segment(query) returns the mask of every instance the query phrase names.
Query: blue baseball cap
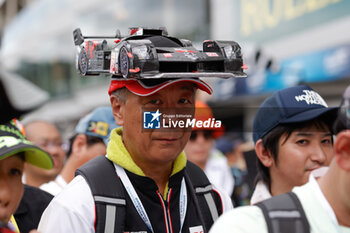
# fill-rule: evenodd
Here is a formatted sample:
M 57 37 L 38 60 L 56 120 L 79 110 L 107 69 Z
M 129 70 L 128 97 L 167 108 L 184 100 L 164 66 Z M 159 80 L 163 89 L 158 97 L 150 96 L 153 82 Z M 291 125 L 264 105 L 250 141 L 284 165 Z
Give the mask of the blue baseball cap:
M 219 150 L 224 154 L 229 153 L 227 152 L 232 152 L 234 148 L 233 140 L 226 137 L 222 137 L 220 138 L 215 141 L 215 145 L 218 150 Z
M 75 132 L 78 133 L 84 134 L 101 138 L 104 142 L 107 145 L 109 141 L 109 137 L 111 130 L 118 127 L 118 126 L 115 121 L 111 107 L 98 107 L 79 121 L 75 129 Z
M 260 106 L 255 116 L 253 126 L 253 139 L 255 143 L 262 138 L 273 129 L 280 124 L 289 123 L 295 123 L 308 121 L 325 114 L 330 114 L 335 120 L 337 107 L 328 107 L 323 98 L 315 91 L 306 85 L 297 86 L 288 88 L 278 91 L 266 99 Z

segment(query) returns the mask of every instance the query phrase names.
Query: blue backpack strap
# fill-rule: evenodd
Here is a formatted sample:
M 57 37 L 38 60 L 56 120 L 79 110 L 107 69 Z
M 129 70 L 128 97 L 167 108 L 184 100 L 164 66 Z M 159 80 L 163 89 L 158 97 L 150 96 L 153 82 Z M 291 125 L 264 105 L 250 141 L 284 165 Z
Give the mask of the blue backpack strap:
M 113 163 L 103 156 L 99 156 L 82 165 L 76 172 L 76 175 L 80 175 L 84 177 L 90 187 L 95 203 L 96 210 L 95 229 L 95 233 L 122 233 L 125 225 L 126 205 L 125 193 L 124 188 L 115 170 Z
M 221 215 L 223 211 L 222 206 L 222 201 L 220 196 L 214 191 L 210 182 L 205 174 L 202 169 L 190 162 L 188 160 L 185 171 L 185 179 L 188 184 L 190 193 L 194 194 L 194 198 L 198 211 L 199 216 L 204 224 L 205 229 L 210 229 L 216 219 Z
M 273 197 L 262 202 L 256 204 L 262 211 L 266 222 L 269 233 L 310 233 L 310 227 L 306 216 L 303 208 L 298 198 L 294 192 L 290 192 L 285 194 L 284 194 Z

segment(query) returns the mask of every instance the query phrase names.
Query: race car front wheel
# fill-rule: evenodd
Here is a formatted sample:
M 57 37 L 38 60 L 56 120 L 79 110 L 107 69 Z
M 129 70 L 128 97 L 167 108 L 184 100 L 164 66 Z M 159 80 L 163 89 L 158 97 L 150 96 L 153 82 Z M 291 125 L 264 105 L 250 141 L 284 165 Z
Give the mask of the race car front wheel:
M 119 56 L 119 61 L 120 71 L 123 77 L 124 78 L 128 78 L 129 72 L 129 68 L 130 66 L 129 61 L 128 52 L 125 46 L 120 49 Z

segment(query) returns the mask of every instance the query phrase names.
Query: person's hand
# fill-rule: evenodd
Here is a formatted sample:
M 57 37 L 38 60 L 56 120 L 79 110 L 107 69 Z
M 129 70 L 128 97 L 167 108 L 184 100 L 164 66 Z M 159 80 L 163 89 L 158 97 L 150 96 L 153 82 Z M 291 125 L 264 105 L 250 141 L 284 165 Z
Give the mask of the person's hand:
M 41 233 L 36 230 L 32 230 L 28 233 Z

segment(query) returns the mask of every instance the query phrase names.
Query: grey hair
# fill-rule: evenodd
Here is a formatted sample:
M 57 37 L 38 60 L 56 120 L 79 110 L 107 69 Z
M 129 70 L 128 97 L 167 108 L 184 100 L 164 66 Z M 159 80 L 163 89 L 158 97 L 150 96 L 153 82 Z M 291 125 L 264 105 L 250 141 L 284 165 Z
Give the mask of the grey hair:
M 114 96 L 123 103 L 125 103 L 127 99 L 128 93 L 129 95 L 129 90 L 125 87 L 118 89 L 112 92 L 113 97 Z

